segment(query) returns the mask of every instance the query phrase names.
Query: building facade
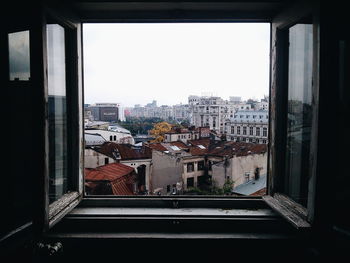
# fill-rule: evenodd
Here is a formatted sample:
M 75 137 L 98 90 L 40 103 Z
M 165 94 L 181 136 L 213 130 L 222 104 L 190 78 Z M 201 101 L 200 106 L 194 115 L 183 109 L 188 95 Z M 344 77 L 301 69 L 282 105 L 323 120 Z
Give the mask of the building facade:
M 234 114 L 236 106 L 234 102 L 230 102 L 219 97 L 194 96 L 192 95 L 188 97 L 191 114 L 190 113 L 191 118 L 190 119 L 191 125 L 194 125 L 196 127 L 202 127 L 206 126 L 215 131 L 222 134 L 225 132 L 225 127 L 226 119 L 230 118 Z
M 233 117 L 227 122 L 226 127 L 226 131 L 227 139 L 234 141 L 239 141 L 263 144 L 268 144 L 268 111 L 264 110 L 242 110 L 236 112 Z

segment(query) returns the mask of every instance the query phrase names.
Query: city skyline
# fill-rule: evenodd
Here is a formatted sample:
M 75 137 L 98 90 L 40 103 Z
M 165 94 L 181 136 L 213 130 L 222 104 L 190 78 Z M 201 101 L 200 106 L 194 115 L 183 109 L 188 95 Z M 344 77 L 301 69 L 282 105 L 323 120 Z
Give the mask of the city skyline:
M 119 102 L 125 107 L 132 107 L 136 104 L 145 105 L 153 100 L 157 101 L 158 105 L 167 105 L 186 104 L 188 95 L 196 95 L 211 94 L 227 99 L 231 96 L 240 96 L 244 100 L 251 98 L 263 98 L 264 95 L 268 95 L 269 71 L 270 28 L 268 23 L 170 23 L 138 24 L 118 23 L 120 24 L 84 24 L 84 83 L 85 103 L 90 104 L 96 102 Z

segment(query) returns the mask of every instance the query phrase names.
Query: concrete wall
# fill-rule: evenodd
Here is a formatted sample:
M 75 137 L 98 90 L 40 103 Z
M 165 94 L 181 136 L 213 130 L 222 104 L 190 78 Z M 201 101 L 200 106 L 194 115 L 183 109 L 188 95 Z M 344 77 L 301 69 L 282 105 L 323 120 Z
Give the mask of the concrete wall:
M 234 181 L 234 187 L 246 182 L 245 175 L 249 173 L 250 180 L 254 179 L 254 172 L 257 167 L 262 168 L 260 171 L 260 175 L 266 174 L 267 170 L 267 153 L 262 154 L 253 154 L 245 156 L 238 157 L 234 157 L 228 160 L 226 168 L 226 176 Z M 225 182 L 225 169 L 224 162 L 220 162 L 212 166 L 212 177 L 218 187 L 222 187 Z
M 170 185 L 172 188 L 172 185 L 182 181 L 183 163 L 182 165 L 181 157 L 177 157 L 172 155 L 157 151 L 153 150 L 152 153 L 152 171 L 150 179 L 150 192 L 152 192 L 158 188 L 162 188 L 161 192 L 162 196 L 167 194 L 167 185 Z
M 198 162 L 203 161 L 204 161 L 204 157 L 193 157 L 191 158 L 185 158 L 183 161 L 183 172 L 182 176 L 183 182 L 183 189 L 186 190 L 187 188 L 187 178 L 194 178 L 194 186 L 197 186 L 198 178 L 198 176 L 200 176 L 204 175 L 204 170 L 198 170 Z M 194 164 L 194 168 L 192 172 L 187 172 L 187 165 L 188 163 L 192 163 Z
M 141 160 L 122 160 L 119 162 L 130 167 L 134 168 L 134 169 L 136 173 L 138 172 L 137 168 L 142 165 L 144 165 L 146 166 L 145 173 L 145 180 L 146 190 L 149 191 L 150 191 L 150 185 L 151 167 L 151 159 L 143 159 L 145 160 L 139 159 Z
M 108 163 L 114 163 L 115 161 L 114 159 L 102 154 L 95 151 L 91 149 L 85 149 L 85 156 L 84 158 L 85 168 L 95 168 L 99 166 L 105 165 L 105 159 L 108 158 Z

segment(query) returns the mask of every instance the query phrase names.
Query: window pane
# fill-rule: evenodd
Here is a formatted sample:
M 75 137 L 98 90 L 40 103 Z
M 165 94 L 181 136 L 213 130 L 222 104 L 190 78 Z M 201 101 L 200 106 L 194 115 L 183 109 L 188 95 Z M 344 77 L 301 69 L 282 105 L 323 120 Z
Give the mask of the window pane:
M 49 189 L 50 203 L 58 199 L 67 192 L 67 133 L 66 90 L 65 54 L 65 36 L 64 28 L 56 24 L 47 25 L 47 37 L 48 81 L 49 134 L 49 178 L 50 176 Z
M 29 37 L 29 31 L 22 31 L 20 32 L 12 33 L 8 34 L 9 56 L 9 74 L 10 80 L 30 80 L 30 60 Z
M 307 205 L 309 169 L 310 139 L 312 120 L 312 107 L 311 103 L 312 97 L 312 49 L 313 45 L 312 24 L 297 24 L 289 29 L 289 55 L 288 100 L 287 134 L 286 169 L 287 180 L 286 181 L 286 192 L 291 198 L 305 206 Z

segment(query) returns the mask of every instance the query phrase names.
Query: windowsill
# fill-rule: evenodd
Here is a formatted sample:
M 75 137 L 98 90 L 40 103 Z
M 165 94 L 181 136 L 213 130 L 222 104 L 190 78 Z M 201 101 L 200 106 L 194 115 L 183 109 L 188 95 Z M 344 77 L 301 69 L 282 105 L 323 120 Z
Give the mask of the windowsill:
M 148 207 L 112 207 L 108 205 L 104 207 L 94 206 L 92 204 L 79 206 L 71 211 L 63 220 L 50 230 L 47 234 L 47 239 L 58 239 L 62 240 L 67 239 L 71 240 L 76 239 L 105 239 L 109 240 L 122 239 L 206 239 L 210 240 L 219 239 L 239 239 L 276 240 L 295 239 L 300 237 L 297 231 L 287 222 L 280 216 L 271 209 L 267 207 L 253 208 L 206 208 L 196 207 L 190 208 Z

